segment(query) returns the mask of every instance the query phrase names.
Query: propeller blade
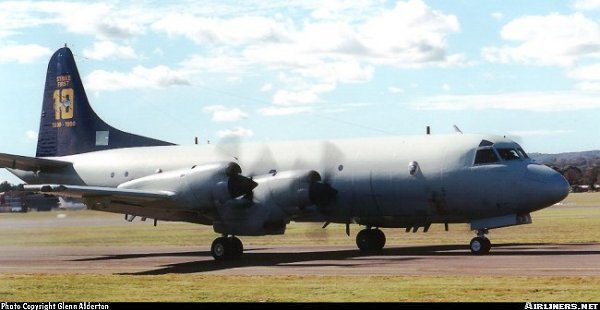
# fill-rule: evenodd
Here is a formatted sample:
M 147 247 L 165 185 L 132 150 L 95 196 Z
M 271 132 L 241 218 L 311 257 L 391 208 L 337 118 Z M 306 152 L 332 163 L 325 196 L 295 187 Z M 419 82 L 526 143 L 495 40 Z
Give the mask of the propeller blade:
M 328 141 L 322 144 L 321 149 L 321 162 L 323 163 L 324 169 L 322 175 L 324 183 L 328 183 L 337 171 L 339 166 L 343 164 L 344 158 L 344 153 L 334 144 Z
M 222 157 L 228 160 L 235 159 L 235 161 L 238 161 L 240 154 L 240 144 L 241 142 L 240 137 L 235 136 L 233 137 L 226 137 L 222 139 L 217 143 L 215 147 L 215 151 Z

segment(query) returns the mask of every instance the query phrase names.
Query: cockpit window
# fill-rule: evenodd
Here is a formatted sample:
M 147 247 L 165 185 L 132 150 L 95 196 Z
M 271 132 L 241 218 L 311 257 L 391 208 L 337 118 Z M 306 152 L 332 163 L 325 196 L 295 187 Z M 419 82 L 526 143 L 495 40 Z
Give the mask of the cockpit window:
M 523 158 L 528 159 L 529 157 L 523 149 L 519 147 L 518 149 L 517 147 L 517 150 L 522 157 Z
M 477 165 L 495 163 L 499 162 L 499 160 L 496 154 L 492 148 L 484 148 L 486 149 L 481 149 L 477 150 L 474 164 Z
M 508 161 L 522 159 L 522 157 L 516 149 L 508 148 L 498 148 L 497 150 L 502 159 Z

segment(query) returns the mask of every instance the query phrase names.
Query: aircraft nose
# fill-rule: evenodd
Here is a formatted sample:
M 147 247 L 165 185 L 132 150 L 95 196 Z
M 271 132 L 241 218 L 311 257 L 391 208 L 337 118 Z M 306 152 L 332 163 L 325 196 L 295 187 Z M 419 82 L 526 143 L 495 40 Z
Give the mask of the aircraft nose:
M 532 206 L 535 210 L 547 207 L 563 200 L 569 194 L 569 184 L 562 175 L 551 168 L 544 165 L 534 164 L 527 165 L 527 172 L 525 176 L 528 186 L 528 195 L 532 201 Z

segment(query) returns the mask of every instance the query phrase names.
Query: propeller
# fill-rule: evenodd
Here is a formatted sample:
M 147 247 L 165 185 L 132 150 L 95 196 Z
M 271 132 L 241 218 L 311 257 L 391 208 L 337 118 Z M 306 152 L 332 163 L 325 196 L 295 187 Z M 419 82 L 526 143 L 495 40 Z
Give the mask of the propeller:
M 229 193 L 231 197 L 235 198 L 246 195 L 251 193 L 252 191 L 258 184 L 250 178 L 245 176 L 241 175 L 242 171 L 240 166 L 236 163 L 230 162 L 228 167 L 226 170 L 226 174 L 228 177 L 228 181 L 227 188 Z
M 343 170 L 343 166 L 344 154 L 336 145 L 328 141 L 327 141 L 320 144 L 320 162 L 323 168 L 320 174 L 320 179 L 311 185 L 309 193 L 311 201 L 314 201 L 316 205 L 320 208 L 322 212 L 326 213 L 328 209 L 336 200 L 338 192 L 331 184 L 336 173 L 338 173 Z

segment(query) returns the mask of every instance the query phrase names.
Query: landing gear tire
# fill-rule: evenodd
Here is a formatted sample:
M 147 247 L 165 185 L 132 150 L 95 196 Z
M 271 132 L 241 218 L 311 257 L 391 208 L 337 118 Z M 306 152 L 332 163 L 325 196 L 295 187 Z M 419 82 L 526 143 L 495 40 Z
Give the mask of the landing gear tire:
M 228 238 L 224 237 L 219 237 L 213 241 L 211 248 L 211 253 L 214 259 L 218 261 L 222 261 L 226 260 L 229 256 L 229 252 L 231 252 L 231 247 Z
M 237 259 L 241 257 L 243 253 L 243 245 L 241 241 L 236 237 L 220 237 L 214 240 L 211 247 L 211 253 L 214 259 L 218 261 L 223 261 L 228 260 Z
M 243 252 L 243 245 L 241 241 L 241 240 L 236 237 L 231 237 L 230 242 L 232 247 L 231 258 L 235 259 L 239 259 L 242 256 Z
M 356 243 L 360 251 L 365 252 L 376 252 L 381 250 L 385 245 L 386 239 L 384 234 L 381 230 L 377 229 L 363 229 L 357 234 L 356 239 Z
M 385 234 L 380 230 L 378 229 L 373 229 L 375 230 L 371 230 L 375 240 L 376 240 L 375 245 L 375 249 L 377 250 L 381 250 L 385 246 L 386 240 Z
M 473 254 L 479 255 L 483 255 L 488 254 L 491 248 L 491 243 L 489 239 L 485 237 L 476 237 L 471 240 L 470 245 L 470 249 Z

